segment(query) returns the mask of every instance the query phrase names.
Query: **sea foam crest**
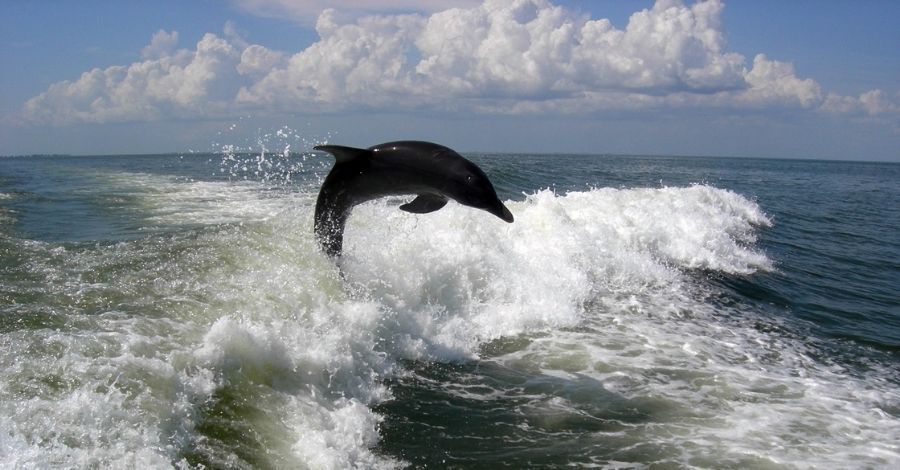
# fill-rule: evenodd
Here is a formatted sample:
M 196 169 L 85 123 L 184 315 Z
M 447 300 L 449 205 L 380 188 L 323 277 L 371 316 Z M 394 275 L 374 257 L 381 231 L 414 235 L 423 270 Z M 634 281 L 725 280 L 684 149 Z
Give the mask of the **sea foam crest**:
M 313 197 L 305 193 L 257 191 L 250 182 L 216 183 L 153 180 L 153 175 L 138 175 L 118 182 L 123 186 L 135 185 L 135 206 L 149 224 L 173 227 L 144 239 L 82 249 L 73 255 L 31 253 L 50 264 L 38 267 L 52 276 L 57 299 L 75 299 L 66 305 L 68 330 L 34 332 L 31 339 L 6 335 L 4 346 L 25 351 L 28 344 L 58 338 L 59 352 L 5 359 L 4 364 L 18 364 L 17 377 L 34 382 L 58 376 L 74 385 L 54 388 L 52 397 L 18 400 L 0 438 L 8 465 L 116 465 L 129 462 L 156 466 L 198 463 L 226 466 L 392 467 L 401 463 L 376 455 L 378 416 L 371 407 L 391 397 L 382 381 L 397 373 L 400 359 L 455 360 L 478 356 L 482 345 L 495 338 L 582 325 L 598 305 L 640 305 L 640 297 L 678 289 L 684 270 L 705 269 L 742 274 L 772 268 L 765 255 L 752 247 L 755 227 L 770 223 L 753 202 L 729 191 L 704 186 L 628 190 L 598 189 L 561 195 L 545 190 L 507 204 L 517 219 L 508 225 L 483 212 L 453 204 L 431 215 L 412 215 L 396 209 L 398 200 L 381 200 L 358 207 L 348 223 L 345 254 L 338 268 L 318 250 L 311 232 Z M 111 312 L 98 317 L 83 304 L 102 311 L 107 293 L 116 293 L 120 305 L 152 309 L 153 316 Z M 70 278 L 67 272 L 104 272 L 98 280 Z M 93 355 L 79 354 L 80 344 L 104 343 Z M 141 430 L 123 440 L 116 435 L 136 425 Z M 140 190 L 148 186 L 165 185 L 166 191 Z M 121 415 L 122 408 L 140 410 L 134 415 Z
M 524 201 L 506 203 L 516 216 L 515 224 L 506 225 L 485 213 L 453 204 L 434 214 L 412 216 L 396 210 L 396 201 L 381 201 L 358 207 L 347 226 L 343 267 L 349 280 L 362 284 L 370 296 L 380 301 L 396 327 L 392 344 L 414 357 L 463 357 L 473 355 L 484 341 L 508 335 L 577 324 L 582 318 L 585 304 L 609 292 L 638 292 L 650 286 L 672 284 L 681 270 L 702 269 L 744 274 L 772 268 L 767 256 L 752 247 L 756 227 L 771 224 L 756 204 L 733 192 L 700 185 L 686 188 L 637 189 L 626 190 L 602 189 L 558 195 L 546 189 L 529 196 Z

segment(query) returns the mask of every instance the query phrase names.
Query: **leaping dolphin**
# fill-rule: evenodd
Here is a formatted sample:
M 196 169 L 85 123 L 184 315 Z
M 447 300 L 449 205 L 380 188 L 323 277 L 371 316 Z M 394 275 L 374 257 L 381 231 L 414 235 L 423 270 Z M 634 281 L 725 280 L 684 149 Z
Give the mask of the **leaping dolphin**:
M 451 149 L 434 143 L 417 141 L 396 141 L 377 145 L 364 149 L 333 145 L 321 145 L 313 148 L 333 154 L 337 161 L 324 181 L 317 199 L 314 218 L 314 228 L 316 239 L 325 253 L 333 257 L 341 256 L 344 227 L 354 205 L 382 197 L 412 194 L 418 197 L 398 208 L 407 212 L 423 214 L 438 210 L 448 203 L 448 197 L 464 205 L 484 210 L 510 223 L 515 219 L 499 199 L 494 188 L 486 175 L 480 168 Z

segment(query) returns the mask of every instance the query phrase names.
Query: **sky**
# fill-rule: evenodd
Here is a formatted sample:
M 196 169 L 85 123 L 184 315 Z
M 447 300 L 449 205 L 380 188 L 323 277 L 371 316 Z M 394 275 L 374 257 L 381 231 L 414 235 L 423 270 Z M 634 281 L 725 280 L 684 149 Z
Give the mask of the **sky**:
M 129 1 L 1 0 L 0 11 L 0 154 L 122 154 L 220 151 L 225 148 L 304 151 L 322 141 L 363 147 L 398 139 L 432 140 L 465 152 L 600 153 L 900 161 L 900 1 L 635 0 L 336 0 L 214 0 L 134 2 Z

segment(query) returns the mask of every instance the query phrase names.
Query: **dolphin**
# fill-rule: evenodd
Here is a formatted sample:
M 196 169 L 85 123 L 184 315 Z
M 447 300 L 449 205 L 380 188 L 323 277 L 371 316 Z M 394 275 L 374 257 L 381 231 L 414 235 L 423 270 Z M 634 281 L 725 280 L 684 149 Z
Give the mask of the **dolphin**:
M 324 181 L 317 199 L 314 218 L 314 230 L 317 241 L 326 254 L 334 258 L 341 255 L 344 228 L 352 208 L 361 203 L 386 196 L 416 195 L 415 199 L 400 206 L 399 209 L 412 213 L 422 214 L 440 210 L 451 198 L 461 204 L 486 211 L 509 223 L 513 222 L 513 216 L 499 199 L 493 186 L 486 175 L 480 168 L 451 149 L 435 143 L 416 141 L 397 141 L 380 144 L 364 149 L 333 145 L 318 145 L 314 149 L 332 154 L 337 161 Z

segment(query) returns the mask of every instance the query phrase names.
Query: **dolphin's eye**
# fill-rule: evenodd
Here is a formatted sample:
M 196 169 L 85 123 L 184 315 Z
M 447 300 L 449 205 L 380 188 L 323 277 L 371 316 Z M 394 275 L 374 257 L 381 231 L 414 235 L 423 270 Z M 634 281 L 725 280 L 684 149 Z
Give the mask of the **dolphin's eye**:
M 467 175 L 466 179 L 467 183 L 472 183 L 473 180 L 473 176 L 471 175 Z

